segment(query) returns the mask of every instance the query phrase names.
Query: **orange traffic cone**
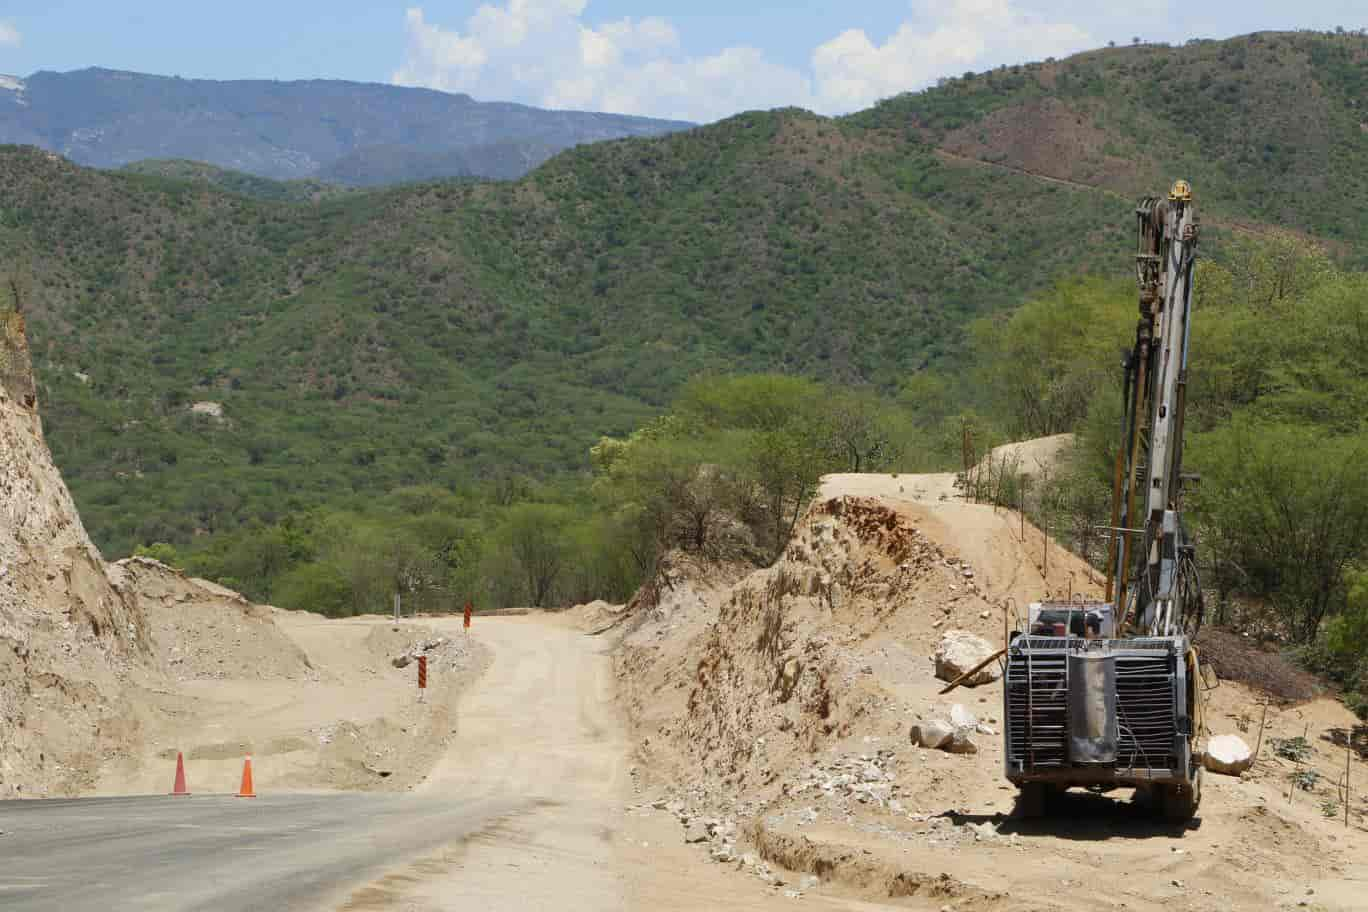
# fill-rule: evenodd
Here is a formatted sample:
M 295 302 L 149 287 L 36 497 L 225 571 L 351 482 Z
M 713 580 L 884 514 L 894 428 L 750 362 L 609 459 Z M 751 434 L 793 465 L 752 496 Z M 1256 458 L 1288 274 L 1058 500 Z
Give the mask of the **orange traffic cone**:
M 170 794 L 174 796 L 188 796 L 190 793 L 187 788 L 186 777 L 184 766 L 183 753 L 178 751 L 177 760 L 177 764 L 173 790 Z
M 239 793 L 235 797 L 248 798 L 253 798 L 257 796 L 254 791 L 253 782 L 251 757 L 247 756 L 244 763 L 243 774 Z

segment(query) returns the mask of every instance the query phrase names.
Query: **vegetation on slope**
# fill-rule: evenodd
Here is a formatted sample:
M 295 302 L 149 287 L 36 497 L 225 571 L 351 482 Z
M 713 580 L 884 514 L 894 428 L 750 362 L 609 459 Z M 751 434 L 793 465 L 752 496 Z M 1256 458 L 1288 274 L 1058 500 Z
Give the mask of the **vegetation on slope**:
M 315 179 L 277 181 L 219 167 L 202 162 L 174 159 L 147 159 L 124 166 L 121 171 L 153 177 L 162 177 L 174 181 L 204 184 L 235 194 L 271 201 L 287 202 L 315 202 L 352 193 L 348 187 Z
M 29 317 L 50 439 L 95 538 L 115 554 L 157 541 L 181 545 L 320 508 L 351 509 L 399 488 L 433 486 L 465 495 L 589 473 L 589 449 L 602 435 L 624 436 L 662 411 L 697 374 L 773 371 L 892 394 L 919 408 L 955 414 L 972 392 L 962 374 L 929 371 L 963 355 L 967 322 L 1009 309 L 1063 275 L 1127 276 L 1129 198 L 1190 167 L 1208 214 L 1205 248 L 1219 258 L 1248 223 L 1269 219 L 1345 240 L 1362 237 L 1364 136 L 1352 90 L 1368 42 L 1352 36 L 1256 36 L 1213 45 L 1115 50 L 959 80 L 836 122 L 797 111 L 749 114 L 685 134 L 575 148 L 515 184 L 434 183 L 304 202 L 254 185 L 86 171 L 29 148 L 0 150 L 0 248 L 33 282 Z M 1203 106 L 1242 93 L 1227 119 L 1229 136 L 1305 136 L 1305 150 L 1283 157 L 1192 144 L 1193 120 L 1216 116 L 1177 88 L 1207 75 Z M 1280 93 L 1290 84 L 1310 100 L 1289 107 Z

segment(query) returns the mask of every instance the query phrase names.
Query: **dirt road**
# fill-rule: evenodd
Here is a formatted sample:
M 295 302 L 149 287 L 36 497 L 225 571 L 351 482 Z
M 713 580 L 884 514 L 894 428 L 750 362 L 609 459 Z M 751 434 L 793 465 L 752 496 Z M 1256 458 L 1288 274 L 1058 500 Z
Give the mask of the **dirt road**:
M 477 619 L 473 635 L 494 654 L 489 670 L 465 694 L 457 712 L 456 742 L 415 794 L 439 801 L 463 799 L 525 803 L 536 809 L 506 818 L 469 838 L 397 869 L 352 892 L 339 906 L 348 912 L 388 909 L 423 912 L 460 907 L 500 912 L 645 910 L 792 909 L 792 900 L 744 875 L 706 861 L 700 849 L 684 846 L 678 824 L 661 814 L 630 812 L 627 807 L 644 799 L 635 792 L 606 640 L 585 635 L 556 617 Z M 804 905 L 819 910 L 869 910 L 868 904 L 812 897 Z M 457 621 L 433 624 L 444 633 L 460 629 Z

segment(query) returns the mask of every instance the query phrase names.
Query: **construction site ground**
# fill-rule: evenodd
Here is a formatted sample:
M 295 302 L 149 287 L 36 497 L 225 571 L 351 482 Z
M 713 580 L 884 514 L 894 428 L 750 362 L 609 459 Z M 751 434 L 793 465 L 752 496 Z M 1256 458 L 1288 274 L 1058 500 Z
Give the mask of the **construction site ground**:
M 1101 592 L 1096 574 L 1013 512 L 958 499 L 952 476 L 831 476 L 773 567 L 758 569 L 674 554 L 659 579 L 627 607 L 598 603 L 559 613 L 477 619 L 468 636 L 457 618 L 327 620 L 248 604 L 225 590 L 169 572 L 153 562 L 124 562 L 121 583 L 138 590 L 150 647 L 117 673 L 127 714 L 98 716 L 103 751 L 90 768 L 60 781 L 88 782 L 81 795 L 161 795 L 170 790 L 177 752 L 185 756 L 191 791 L 228 794 L 237 788 L 245 755 L 264 800 L 196 834 L 195 799 L 153 811 L 141 833 L 166 882 L 181 881 L 245 907 L 256 889 L 319 868 L 319 844 L 348 847 L 307 895 L 292 896 L 288 907 L 350 910 L 1361 910 L 1368 885 L 1367 770 L 1354 765 L 1357 784 L 1347 825 L 1336 801 L 1346 753 L 1329 738 L 1355 723 L 1333 698 L 1268 707 L 1259 760 L 1242 778 L 1207 775 L 1199 818 L 1186 826 L 1159 823 L 1126 793 L 1076 793 L 1040 821 L 1015 818 L 1015 790 L 1002 778 L 1001 689 L 996 681 L 940 697 L 932 655 L 943 633 L 954 628 L 1002 643 L 1004 602 L 1023 606 L 1046 595 Z M 149 870 L 134 860 L 110 864 L 104 890 L 91 890 L 82 841 L 42 843 L 48 866 L 66 872 L 66 896 L 87 896 L 96 904 L 52 902 L 63 897 L 63 878 L 0 877 L 6 908 L 95 908 L 100 897 L 137 889 Z M 292 842 L 299 807 L 272 798 L 313 793 L 377 792 L 375 813 L 332 814 L 317 825 L 327 843 Z M 1226 681 L 1208 694 L 1212 732 L 1256 739 L 1267 699 Z M 908 740 L 913 723 L 949 716 L 955 704 L 977 718 L 974 754 L 921 749 Z M 0 852 L 51 830 L 40 813 L 0 802 Z M 397 807 L 457 808 L 439 823 L 416 812 L 410 841 L 388 838 L 405 828 Z M 1274 755 L 1275 739 L 1307 736 L 1313 754 L 1300 764 Z M 429 657 L 427 700 L 419 703 L 415 663 L 395 667 L 396 657 Z M 186 908 L 172 889 L 139 908 Z M 105 804 L 84 826 L 120 829 Z M 1314 768 L 1321 775 L 1308 791 L 1293 786 L 1292 774 Z M 212 892 L 202 870 L 232 871 Z

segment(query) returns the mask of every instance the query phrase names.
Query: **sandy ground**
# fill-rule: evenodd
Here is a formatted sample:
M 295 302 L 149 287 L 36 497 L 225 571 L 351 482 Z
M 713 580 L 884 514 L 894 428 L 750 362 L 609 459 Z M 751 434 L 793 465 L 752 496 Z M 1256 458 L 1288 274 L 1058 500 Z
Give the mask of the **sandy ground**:
M 682 841 L 676 822 L 639 806 L 643 800 L 629 761 L 629 745 L 617 702 L 608 639 L 586 635 L 576 618 L 536 615 L 524 618 L 478 619 L 474 635 L 494 656 L 487 673 L 471 685 L 459 703 L 456 741 L 417 792 L 434 796 L 515 797 L 538 805 L 532 813 L 510 817 L 465 841 L 402 868 L 350 894 L 338 906 L 345 911 L 402 909 L 406 912 L 468 908 L 486 910 L 585 910 L 762 910 L 791 908 L 792 901 L 751 879 L 707 862 Z M 839 898 L 807 902 L 808 908 L 854 910 L 878 907 Z
M 102 766 L 96 795 L 156 794 L 171 789 L 177 751 L 184 753 L 190 791 L 229 792 L 238 789 L 245 756 L 252 756 L 255 783 L 259 789 L 406 790 L 420 783 L 455 738 L 455 697 L 488 661 L 488 653 L 459 633 L 439 634 L 424 622 L 405 620 L 397 627 L 383 617 L 337 620 L 252 606 L 247 612 L 229 608 L 197 610 L 176 603 L 149 606 L 159 653 L 167 668 L 134 677 L 131 687 L 141 740 Z M 445 639 L 430 655 L 428 703 L 419 705 L 415 664 L 395 669 L 390 660 L 414 646 Z

